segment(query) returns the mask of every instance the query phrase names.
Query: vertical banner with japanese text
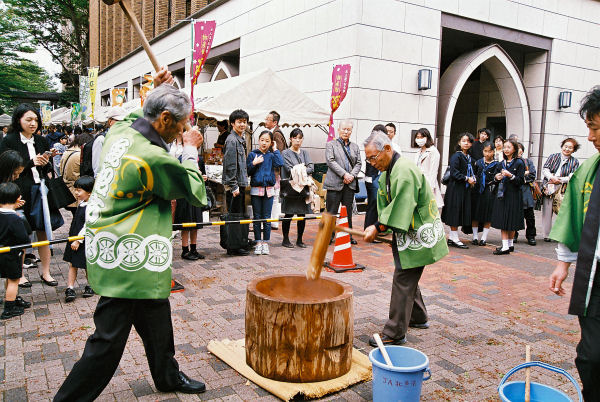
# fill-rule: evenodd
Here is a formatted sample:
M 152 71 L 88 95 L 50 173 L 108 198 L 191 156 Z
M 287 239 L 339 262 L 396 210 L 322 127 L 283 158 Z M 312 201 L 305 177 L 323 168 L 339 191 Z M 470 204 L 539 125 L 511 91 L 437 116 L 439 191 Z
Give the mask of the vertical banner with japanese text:
M 98 72 L 98 67 L 89 67 L 88 71 L 89 98 L 91 107 L 88 118 L 94 119 L 95 106 L 97 86 Z
M 216 27 L 216 21 L 198 21 L 192 20 L 192 43 L 193 47 L 192 52 L 192 66 L 190 72 L 191 83 L 190 96 L 192 108 L 192 116 L 194 111 L 194 88 L 197 82 L 200 73 L 210 51 Z
M 80 111 L 82 121 L 86 120 L 89 113 L 89 76 L 79 75 L 79 102 L 81 106 L 81 113 Z
M 329 132 L 327 141 L 329 142 L 335 138 L 335 132 L 333 120 L 333 114 L 339 107 L 346 95 L 348 89 L 351 66 L 347 63 L 342 65 L 337 65 L 333 68 L 332 77 L 332 89 L 330 106 L 331 104 L 331 112 L 329 122 Z
M 80 103 L 72 103 L 71 108 L 71 125 L 74 125 L 74 123 L 79 115 L 80 115 L 82 109 Z
M 51 121 L 51 117 L 52 107 L 50 103 L 47 103 L 43 102 L 45 103 L 40 103 L 40 113 L 42 120 L 42 125 L 45 126 L 49 125 Z
M 150 74 L 144 74 L 143 79 L 147 81 L 146 82 L 141 84 L 140 91 L 141 106 L 143 106 L 145 100 L 148 93 L 154 86 L 154 79 L 152 75 Z
M 125 101 L 126 92 L 126 88 L 113 88 L 111 92 L 111 105 L 112 107 L 119 106 L 123 106 L 123 105 Z

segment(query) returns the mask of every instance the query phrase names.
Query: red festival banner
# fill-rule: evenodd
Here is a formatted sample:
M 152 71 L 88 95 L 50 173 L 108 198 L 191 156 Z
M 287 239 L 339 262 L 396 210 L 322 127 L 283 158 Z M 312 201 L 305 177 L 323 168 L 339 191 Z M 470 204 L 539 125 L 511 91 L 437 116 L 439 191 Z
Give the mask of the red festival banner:
M 335 132 L 333 120 L 333 114 L 339 107 L 346 95 L 348 89 L 351 66 L 347 63 L 342 65 L 336 65 L 333 70 L 332 75 L 331 111 L 329 122 L 329 132 L 327 141 L 329 142 L 335 138 Z
M 192 107 L 192 115 L 194 111 L 194 89 L 203 66 L 211 49 L 213 39 L 216 26 L 216 21 L 198 21 L 192 20 L 192 42 L 193 46 L 192 53 L 191 82 L 191 89 L 190 95 Z

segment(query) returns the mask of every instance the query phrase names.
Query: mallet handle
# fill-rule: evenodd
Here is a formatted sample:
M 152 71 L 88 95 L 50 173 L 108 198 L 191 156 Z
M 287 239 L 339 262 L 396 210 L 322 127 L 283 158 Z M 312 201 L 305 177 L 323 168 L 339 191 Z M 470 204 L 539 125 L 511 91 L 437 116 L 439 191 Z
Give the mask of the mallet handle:
M 352 235 L 364 237 L 365 233 L 365 232 L 339 226 L 335 226 L 335 231 L 340 231 L 348 233 Z M 393 241 L 390 239 L 385 238 L 377 236 L 376 235 L 376 239 L 383 242 L 388 244 L 393 245 Z
M 123 11 L 141 40 L 142 45 L 150 60 L 156 72 L 160 71 L 160 66 L 156 57 L 152 50 L 148 41 L 145 35 L 134 14 L 131 10 L 128 0 L 120 0 L 119 3 Z

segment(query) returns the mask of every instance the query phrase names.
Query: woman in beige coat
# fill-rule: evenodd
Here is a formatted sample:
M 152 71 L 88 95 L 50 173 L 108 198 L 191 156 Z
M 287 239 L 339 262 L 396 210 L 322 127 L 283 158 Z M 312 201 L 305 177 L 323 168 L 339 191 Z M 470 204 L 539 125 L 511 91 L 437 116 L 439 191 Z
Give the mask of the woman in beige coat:
M 420 148 L 415 157 L 415 163 L 423 172 L 432 190 L 438 208 L 442 208 L 444 204 L 443 199 L 438 181 L 438 175 L 440 159 L 440 153 L 434 145 L 430 132 L 425 128 L 420 128 L 417 132 L 413 146 Z
M 77 198 L 75 194 L 74 183 L 80 176 L 81 148 L 89 141 L 94 139 L 90 134 L 78 134 L 63 155 L 60 165 L 60 173 L 63 180 L 75 198 Z M 77 207 L 77 201 L 65 208 L 73 214 Z

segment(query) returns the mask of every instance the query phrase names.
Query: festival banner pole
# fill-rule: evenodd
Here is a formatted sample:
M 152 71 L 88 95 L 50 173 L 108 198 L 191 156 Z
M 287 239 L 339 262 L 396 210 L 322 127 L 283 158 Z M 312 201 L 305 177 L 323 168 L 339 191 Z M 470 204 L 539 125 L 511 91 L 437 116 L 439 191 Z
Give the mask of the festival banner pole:
M 329 124 L 329 132 L 327 142 L 335 139 L 335 132 L 333 118 L 333 113 L 337 110 L 344 99 L 347 93 L 349 82 L 349 78 L 351 67 L 349 64 L 335 65 L 332 74 L 332 90 L 330 103 L 331 109 Z
M 192 64 L 190 74 L 191 81 L 190 96 L 192 108 L 190 119 L 193 121 L 194 111 L 194 89 L 203 66 L 211 49 L 213 39 L 216 26 L 216 21 L 200 21 L 192 20 Z

